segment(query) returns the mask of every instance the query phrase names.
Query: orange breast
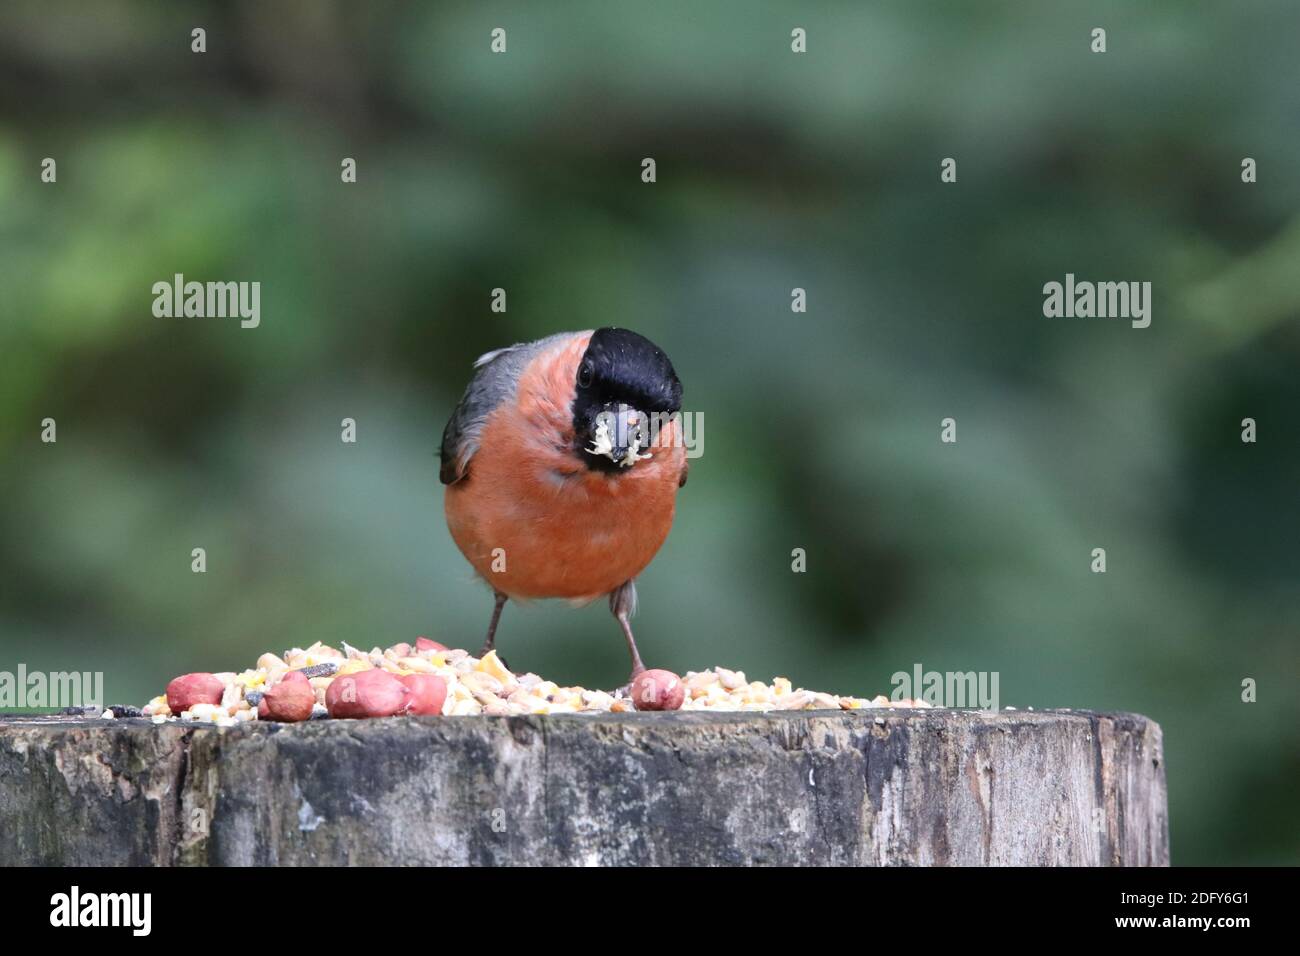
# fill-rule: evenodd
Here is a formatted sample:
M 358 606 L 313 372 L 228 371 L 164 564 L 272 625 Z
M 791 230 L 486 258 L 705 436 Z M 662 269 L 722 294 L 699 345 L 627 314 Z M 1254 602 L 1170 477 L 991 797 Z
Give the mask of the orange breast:
M 446 487 L 445 510 L 451 535 L 472 565 L 494 588 L 512 597 L 590 600 L 607 593 L 637 575 L 654 557 L 671 528 L 680 476 L 685 459 L 676 421 L 661 430 L 650 457 L 613 476 L 590 470 L 573 454 L 572 403 L 574 378 L 590 336 L 583 334 L 540 355 L 522 373 L 515 402 L 505 402 L 488 417 L 466 479 Z

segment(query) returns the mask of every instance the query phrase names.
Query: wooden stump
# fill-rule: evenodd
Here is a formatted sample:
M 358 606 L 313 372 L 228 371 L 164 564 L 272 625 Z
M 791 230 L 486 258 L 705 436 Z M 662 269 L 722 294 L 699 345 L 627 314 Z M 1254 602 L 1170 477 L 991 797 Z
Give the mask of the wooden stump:
M 1169 857 L 1161 728 L 1140 715 L 1061 711 L 984 713 L 946 710 L 770 713 L 705 713 L 428 718 L 243 725 L 225 729 L 187 723 L 8 716 L 0 719 L 0 865 L 343 864 L 865 864 L 1168 865 Z

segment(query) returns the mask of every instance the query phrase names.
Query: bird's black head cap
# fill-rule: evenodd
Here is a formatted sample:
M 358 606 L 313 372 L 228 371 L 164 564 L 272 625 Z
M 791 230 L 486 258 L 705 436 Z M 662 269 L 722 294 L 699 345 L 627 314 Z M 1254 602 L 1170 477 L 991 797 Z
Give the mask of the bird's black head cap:
M 646 337 L 626 329 L 607 327 L 593 333 L 576 375 L 573 414 L 576 447 L 581 453 L 590 444 L 597 417 L 621 405 L 649 414 L 675 414 L 681 410 L 682 386 L 667 355 Z M 618 466 L 607 458 L 584 455 L 591 467 L 617 470 Z

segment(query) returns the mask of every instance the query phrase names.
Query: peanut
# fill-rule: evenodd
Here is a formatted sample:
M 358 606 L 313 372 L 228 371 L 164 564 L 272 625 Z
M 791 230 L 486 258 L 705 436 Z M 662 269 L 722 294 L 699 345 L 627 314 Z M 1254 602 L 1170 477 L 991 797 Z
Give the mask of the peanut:
M 686 688 L 681 679 L 674 673 L 660 669 L 644 670 L 632 683 L 631 696 L 635 709 L 643 711 L 679 710 L 684 700 Z
M 173 713 L 178 714 L 191 709 L 195 705 L 201 704 L 216 705 L 220 704 L 226 686 L 211 673 L 197 672 L 175 678 L 167 686 L 166 694 L 168 706 Z

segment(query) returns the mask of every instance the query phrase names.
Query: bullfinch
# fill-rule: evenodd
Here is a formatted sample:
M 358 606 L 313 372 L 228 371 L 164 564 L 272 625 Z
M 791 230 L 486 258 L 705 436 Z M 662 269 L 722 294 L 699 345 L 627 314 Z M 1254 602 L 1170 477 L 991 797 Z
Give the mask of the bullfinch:
M 475 373 L 446 426 L 440 452 L 446 518 L 452 538 L 478 574 L 491 585 L 496 598 L 482 653 L 492 650 L 502 610 L 508 599 L 562 598 L 581 605 L 606 595 L 631 652 L 632 679 L 644 670 L 629 621 L 636 607 L 635 577 L 650 563 L 670 532 L 678 489 L 686 482 L 687 464 L 679 417 L 683 388 L 667 355 L 644 336 L 618 327 L 563 333 L 487 353 L 476 360 Z

